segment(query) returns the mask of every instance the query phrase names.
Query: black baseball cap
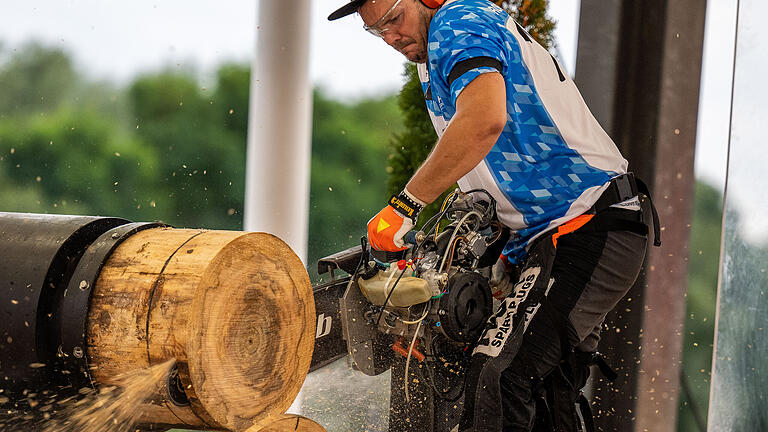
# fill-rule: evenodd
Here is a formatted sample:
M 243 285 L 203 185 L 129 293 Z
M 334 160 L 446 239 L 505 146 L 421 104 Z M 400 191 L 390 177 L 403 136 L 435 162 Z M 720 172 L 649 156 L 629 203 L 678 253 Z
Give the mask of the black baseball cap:
M 358 9 L 368 0 L 353 0 L 347 4 L 337 10 L 328 16 L 328 20 L 331 21 L 341 18 L 354 13 L 358 11 Z

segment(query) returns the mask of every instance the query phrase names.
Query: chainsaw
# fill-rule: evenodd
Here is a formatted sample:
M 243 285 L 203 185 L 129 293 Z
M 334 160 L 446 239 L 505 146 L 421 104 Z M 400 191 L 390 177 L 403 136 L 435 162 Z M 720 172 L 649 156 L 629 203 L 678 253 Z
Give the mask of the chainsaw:
M 440 211 L 423 225 L 419 231 L 411 231 L 405 237 L 408 249 L 400 252 L 383 252 L 372 249 L 363 237 L 360 245 L 318 260 L 318 273 L 331 279 L 313 287 L 317 313 L 316 344 L 310 371 L 320 368 L 348 354 L 353 368 L 367 375 L 378 375 L 390 369 L 399 355 L 405 358 L 405 376 L 412 362 L 418 362 L 418 369 L 437 396 L 445 400 L 458 400 L 463 390 L 463 379 L 472 346 L 481 334 L 494 306 L 490 283 L 491 271 L 509 237 L 509 231 L 496 220 L 494 199 L 484 190 L 462 192 L 457 190 L 445 199 Z M 407 380 L 404 393 L 408 399 Z

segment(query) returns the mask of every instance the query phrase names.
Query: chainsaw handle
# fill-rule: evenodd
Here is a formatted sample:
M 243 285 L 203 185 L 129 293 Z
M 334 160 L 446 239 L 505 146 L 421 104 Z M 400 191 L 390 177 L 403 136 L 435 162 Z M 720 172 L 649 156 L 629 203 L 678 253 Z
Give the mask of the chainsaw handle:
M 425 236 L 424 231 L 419 231 L 411 230 L 406 233 L 403 238 L 404 242 L 415 246 L 424 240 Z

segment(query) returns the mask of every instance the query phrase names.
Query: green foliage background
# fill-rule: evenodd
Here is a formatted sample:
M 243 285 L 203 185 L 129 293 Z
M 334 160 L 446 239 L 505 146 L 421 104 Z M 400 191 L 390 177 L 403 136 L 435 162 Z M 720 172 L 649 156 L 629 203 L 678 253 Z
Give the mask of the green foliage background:
M 137 77 L 124 88 L 86 80 L 77 72 L 70 57 L 63 51 L 32 43 L 22 47 L 0 64 L 0 80 L 7 91 L 0 92 L 0 210 L 45 213 L 113 215 L 135 220 L 160 220 L 178 227 L 202 227 L 214 229 L 241 229 L 245 178 L 245 161 L 250 71 L 248 65 L 226 63 L 217 68 L 214 88 L 200 87 L 197 77 L 171 70 L 157 71 Z M 359 243 L 367 221 L 382 205 L 386 180 L 386 145 L 392 134 L 402 130 L 400 114 L 393 95 L 347 103 L 331 100 L 320 90 L 315 90 L 313 118 L 309 262 Z
M 242 222 L 249 77 L 248 65 L 223 63 L 217 70 L 213 88 L 202 88 L 196 77 L 170 70 L 145 73 L 123 87 L 84 78 L 65 51 L 31 43 L 0 59 L 0 200 L 0 211 L 121 216 L 135 221 L 160 220 L 179 227 L 201 227 L 217 229 L 241 229 Z M 367 221 L 382 205 L 387 190 L 404 183 L 432 148 L 436 138 L 428 118 L 413 66 L 405 65 L 408 82 L 400 94 L 343 103 L 333 100 L 320 89 L 314 92 L 309 259 L 311 271 L 317 258 L 357 244 Z M 692 390 L 692 398 L 681 398 L 680 432 L 697 430 L 690 409 L 692 401 L 706 420 L 713 335 L 722 199 L 717 190 L 700 183 L 697 187 L 692 233 L 685 347 L 683 368 Z
M 680 392 L 680 409 L 678 419 L 678 432 L 700 431 L 696 418 L 706 426 L 707 419 L 714 338 L 714 324 L 716 313 L 717 283 L 718 278 L 722 221 L 723 215 L 723 198 L 721 192 L 706 183 L 697 182 L 694 199 L 694 213 L 691 227 L 688 281 L 686 303 L 687 315 L 683 345 L 682 382 L 687 388 Z

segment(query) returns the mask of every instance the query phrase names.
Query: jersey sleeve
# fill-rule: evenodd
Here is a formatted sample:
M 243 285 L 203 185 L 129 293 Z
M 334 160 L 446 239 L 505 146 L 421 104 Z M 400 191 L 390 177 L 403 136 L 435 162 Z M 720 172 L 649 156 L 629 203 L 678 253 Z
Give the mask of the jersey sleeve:
M 466 16 L 442 21 L 434 34 L 434 40 L 430 42 L 430 57 L 436 59 L 436 66 L 440 75 L 445 81 L 450 92 L 452 104 L 455 108 L 456 100 L 465 87 L 478 76 L 485 73 L 495 72 L 504 73 L 506 61 L 502 41 L 496 30 L 489 24 L 484 23 L 475 18 Z

